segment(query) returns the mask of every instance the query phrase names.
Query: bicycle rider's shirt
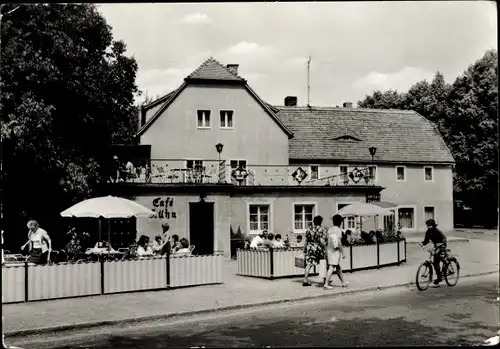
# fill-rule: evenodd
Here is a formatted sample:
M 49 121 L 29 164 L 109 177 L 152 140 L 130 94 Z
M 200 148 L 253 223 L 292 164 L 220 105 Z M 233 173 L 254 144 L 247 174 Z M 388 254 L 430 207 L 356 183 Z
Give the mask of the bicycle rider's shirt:
M 433 242 L 435 247 L 438 247 L 435 245 L 446 243 L 446 238 L 445 236 L 439 229 L 435 228 L 431 228 L 426 231 L 426 232 L 424 240 L 422 244 L 425 246 L 426 245 L 431 241 Z

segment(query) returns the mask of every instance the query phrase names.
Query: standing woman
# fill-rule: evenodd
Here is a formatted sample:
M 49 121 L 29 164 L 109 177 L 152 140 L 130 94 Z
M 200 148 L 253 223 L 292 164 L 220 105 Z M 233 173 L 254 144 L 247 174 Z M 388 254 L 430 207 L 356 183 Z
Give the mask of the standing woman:
M 342 231 L 340 227 L 343 221 L 343 217 L 337 214 L 332 217 L 333 223 L 333 227 L 328 230 L 328 236 L 326 249 L 328 270 L 324 284 L 324 289 L 331 289 L 334 287 L 330 286 L 330 281 L 333 274 L 335 271 L 342 284 L 342 287 L 347 287 L 348 283 L 344 281 L 342 270 L 340 264 L 340 260 L 345 258 L 341 241 Z
M 40 228 L 38 222 L 35 220 L 31 220 L 26 224 L 29 230 L 28 235 L 28 240 L 21 248 L 22 251 L 27 246 L 29 247 L 30 255 L 27 261 L 31 263 L 39 264 L 43 264 L 47 263 L 49 255 L 52 250 L 51 245 L 51 240 L 48 234 L 44 229 Z
M 326 240 L 326 236 L 327 230 L 322 226 L 323 218 L 320 216 L 315 216 L 313 219 L 313 226 L 309 227 L 305 234 L 306 238 L 304 251 L 306 260 L 305 275 L 303 283 L 303 286 L 312 286 L 308 279 L 309 274 L 312 267 L 319 264 L 320 260 L 324 259 Z

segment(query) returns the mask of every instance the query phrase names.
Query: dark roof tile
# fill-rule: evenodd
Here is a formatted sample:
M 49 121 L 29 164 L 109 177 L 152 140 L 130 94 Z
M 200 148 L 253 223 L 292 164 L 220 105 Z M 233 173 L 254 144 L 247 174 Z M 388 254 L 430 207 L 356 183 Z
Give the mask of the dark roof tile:
M 231 71 L 212 57 L 210 57 L 194 71 L 190 75 L 185 78 L 185 80 L 195 80 L 193 79 L 202 80 L 209 80 L 232 81 L 240 81 L 244 82 L 246 80 Z
M 294 134 L 294 138 L 289 140 L 289 157 L 293 160 L 330 160 L 356 162 L 364 162 L 372 160 L 367 148 L 373 146 L 377 147 L 375 161 L 402 162 L 454 163 L 454 159 L 435 126 L 421 115 L 412 111 L 363 109 L 355 108 L 307 107 L 280 107 L 277 116 Z M 350 136 L 360 139 L 359 141 L 334 140 L 335 137 Z

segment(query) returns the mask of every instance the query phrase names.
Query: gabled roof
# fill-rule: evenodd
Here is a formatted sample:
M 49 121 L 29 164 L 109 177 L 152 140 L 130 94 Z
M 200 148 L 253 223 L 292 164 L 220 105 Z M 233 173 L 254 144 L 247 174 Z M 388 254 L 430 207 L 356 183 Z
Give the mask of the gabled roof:
M 294 134 L 294 138 L 289 141 L 289 160 L 318 160 L 342 162 L 370 162 L 371 158 L 368 148 L 372 146 L 378 147 L 374 158 L 375 162 L 408 163 L 454 163 L 454 159 L 435 125 L 414 111 L 362 109 L 358 108 L 304 107 L 276 107 L 280 110 L 277 115 L 282 121 Z M 340 137 L 348 134 L 361 140 L 357 142 L 350 142 L 334 140 L 335 137 Z
M 192 73 L 184 79 L 184 83 L 177 89 L 143 107 L 144 112 L 163 103 L 149 120 L 138 130 L 137 135 L 143 134 L 169 106 L 188 84 L 200 81 L 208 81 L 224 83 L 229 82 L 236 82 L 241 83 L 244 87 L 255 100 L 291 139 L 294 135 L 276 115 L 277 109 L 264 102 L 248 85 L 246 80 L 231 71 L 212 57 L 211 57 L 203 63 Z
M 237 81 L 246 82 L 246 80 L 230 70 L 225 66 L 220 63 L 212 57 L 210 57 L 194 71 L 189 75 L 185 79 L 185 81 L 192 80 L 209 80 L 232 81 Z

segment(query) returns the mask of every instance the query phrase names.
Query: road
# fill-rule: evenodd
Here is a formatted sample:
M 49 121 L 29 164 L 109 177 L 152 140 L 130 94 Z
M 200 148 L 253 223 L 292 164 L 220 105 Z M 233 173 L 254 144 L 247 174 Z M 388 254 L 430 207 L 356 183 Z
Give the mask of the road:
M 451 288 L 444 285 L 421 292 L 413 288 L 403 288 L 329 298 L 200 316 L 193 318 L 179 318 L 158 322 L 113 328 L 102 328 L 43 337 L 39 336 L 8 341 L 9 345 L 21 346 L 26 349 L 71 348 L 128 348 L 207 347 L 326 346 L 388 346 L 411 345 L 468 345 L 477 343 L 495 335 L 499 325 L 498 275 L 460 279 L 458 286 Z

